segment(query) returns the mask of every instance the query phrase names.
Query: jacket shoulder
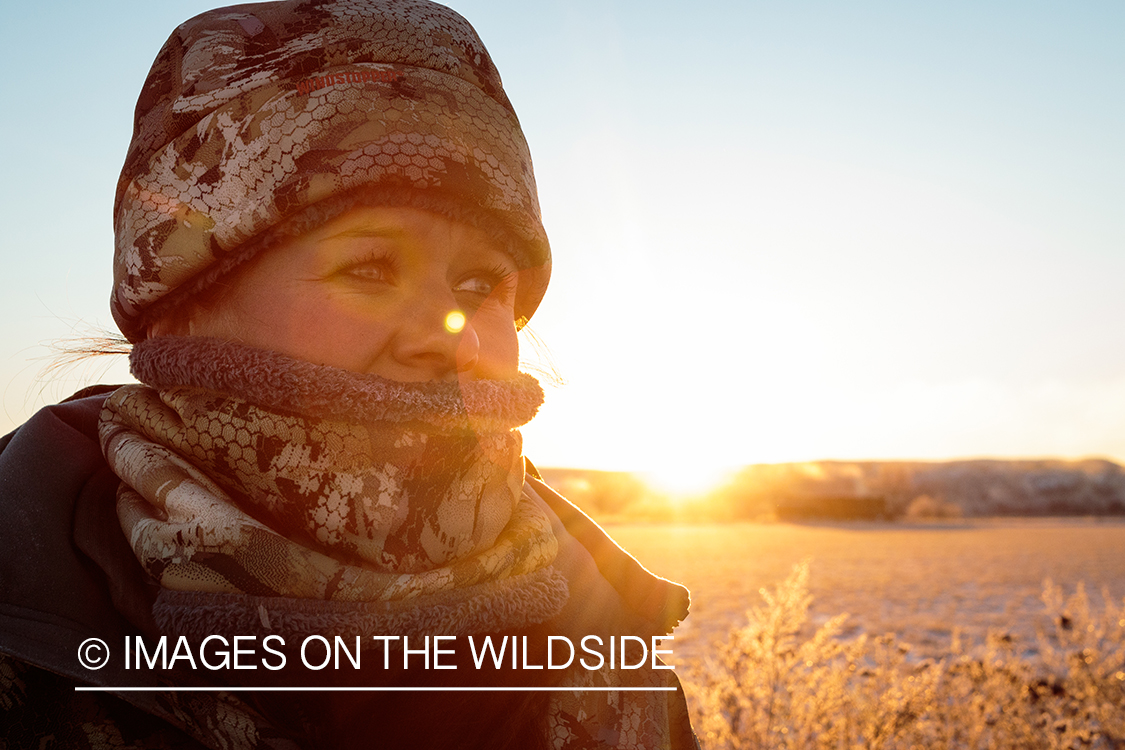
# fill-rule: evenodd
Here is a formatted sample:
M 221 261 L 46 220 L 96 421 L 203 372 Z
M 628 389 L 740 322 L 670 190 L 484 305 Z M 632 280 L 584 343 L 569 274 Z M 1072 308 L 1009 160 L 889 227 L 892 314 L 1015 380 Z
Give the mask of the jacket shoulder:
M 129 548 L 116 522 L 115 501 L 119 481 L 104 462 L 97 436 L 98 417 L 105 399 L 112 387 L 43 409 L 0 443 L 0 652 L 84 682 L 97 683 L 99 675 L 81 668 L 76 658 L 77 646 L 87 637 L 118 639 L 134 629 L 119 615 L 104 568 L 113 564 L 140 566 L 122 556 Z
M 630 613 L 644 623 L 641 629 L 654 635 L 667 635 L 687 616 L 690 602 L 689 592 L 684 586 L 661 577 L 651 572 L 612 539 L 610 535 L 574 504 L 556 492 L 529 470 L 526 482 L 559 521 L 564 533 L 563 544 L 588 562 L 586 568 L 597 571 L 596 577 L 608 583 Z

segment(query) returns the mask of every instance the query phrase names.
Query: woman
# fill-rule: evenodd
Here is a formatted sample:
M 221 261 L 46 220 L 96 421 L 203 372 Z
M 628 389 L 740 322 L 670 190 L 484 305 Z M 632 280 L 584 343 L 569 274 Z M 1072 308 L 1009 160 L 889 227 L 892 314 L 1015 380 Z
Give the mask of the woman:
M 679 683 L 655 658 L 624 670 L 621 652 L 556 670 L 543 668 L 550 643 L 653 644 L 687 614 L 686 591 L 645 571 L 584 516 L 526 470 L 517 428 L 534 416 L 543 396 L 535 380 L 518 372 L 517 330 L 534 314 L 551 268 L 527 146 L 488 54 L 467 21 L 444 7 L 424 2 L 291 1 L 219 8 L 178 27 L 158 56 L 138 100 L 133 138 L 116 194 L 114 318 L 133 346 L 130 364 L 141 385 L 92 388 L 40 413 L 0 444 L 0 695 L 9 746 L 39 745 L 45 738 L 76 747 L 693 747 Z M 362 668 L 309 669 L 297 644 L 332 644 L 337 637 L 364 650 Z M 397 688 L 388 692 L 216 691 L 214 687 L 306 687 L 318 685 Z M 490 663 L 468 647 L 486 638 L 526 650 Z M 537 687 L 549 690 L 409 692 L 402 687 Z M 75 691 L 76 685 L 145 690 Z

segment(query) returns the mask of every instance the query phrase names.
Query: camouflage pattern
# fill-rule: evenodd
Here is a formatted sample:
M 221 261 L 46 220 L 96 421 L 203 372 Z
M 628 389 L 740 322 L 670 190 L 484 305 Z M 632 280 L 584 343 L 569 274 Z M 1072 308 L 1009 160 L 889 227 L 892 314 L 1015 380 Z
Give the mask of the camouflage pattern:
M 657 669 L 646 667 L 633 670 L 615 669 L 604 666 L 596 671 L 579 668 L 568 669 L 561 684 L 576 690 L 553 693 L 547 716 L 547 731 L 550 747 L 560 750 L 585 750 L 589 748 L 698 748 L 691 728 L 683 690 L 673 671 L 663 664 Z M 605 688 L 631 688 L 629 691 L 601 690 Z
M 162 48 L 147 78 L 137 104 L 134 134 L 118 186 L 115 208 L 114 318 L 129 340 L 143 339 L 148 321 L 283 238 L 302 231 L 357 202 L 410 205 L 446 213 L 505 238 L 522 269 L 516 316 L 530 318 L 545 290 L 550 268 L 550 251 L 540 217 L 530 153 L 495 66 L 469 22 L 444 6 L 417 0 L 290 0 L 234 6 L 204 13 L 179 27 Z
M 230 393 L 189 386 L 154 389 L 144 385 L 122 387 L 105 402 L 99 432 L 106 460 L 123 482 L 117 508 L 123 529 L 143 567 L 166 589 L 358 602 L 397 601 L 529 574 L 549 566 L 559 550 L 547 514 L 525 497 L 521 438 L 516 428 L 535 412 L 492 419 L 435 424 L 422 418 L 438 384 L 395 384 L 397 392 L 411 389 L 419 418 L 402 422 L 320 417 L 266 408 L 239 397 L 239 379 L 253 369 L 234 366 L 228 374 Z M 512 381 L 474 381 L 445 384 L 447 390 L 539 390 L 533 378 L 524 374 Z M 335 371 L 361 390 L 373 376 Z M 493 424 L 495 432 L 481 431 L 480 425 Z

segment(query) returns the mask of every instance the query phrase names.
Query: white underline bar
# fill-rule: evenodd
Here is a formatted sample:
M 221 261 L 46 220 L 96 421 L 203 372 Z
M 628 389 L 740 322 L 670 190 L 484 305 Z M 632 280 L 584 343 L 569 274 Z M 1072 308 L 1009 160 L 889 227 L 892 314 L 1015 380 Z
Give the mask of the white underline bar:
M 355 687 L 332 686 L 288 687 L 271 686 L 267 687 L 200 687 L 196 686 L 164 687 L 124 686 L 119 687 L 77 686 L 73 689 L 77 692 L 285 692 L 290 691 L 313 692 L 666 692 L 675 691 L 676 687 L 593 687 L 579 688 L 534 686 L 524 687 L 404 687 L 381 686 Z

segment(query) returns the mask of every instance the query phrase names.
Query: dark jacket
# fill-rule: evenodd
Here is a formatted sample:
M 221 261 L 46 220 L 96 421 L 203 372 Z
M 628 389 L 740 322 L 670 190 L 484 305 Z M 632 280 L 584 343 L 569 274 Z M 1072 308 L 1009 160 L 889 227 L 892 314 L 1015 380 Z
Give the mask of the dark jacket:
M 318 693 L 245 693 L 77 692 L 75 686 L 159 686 L 205 681 L 199 675 L 124 669 L 120 658 L 95 671 L 81 666 L 78 649 L 90 638 L 102 639 L 110 650 L 122 649 L 127 637 L 159 635 L 150 615 L 157 588 L 146 577 L 121 530 L 115 509 L 118 479 L 104 462 L 96 434 L 102 402 L 113 388 L 96 386 L 61 404 L 41 410 L 22 427 L 0 440 L 0 728 L 0 746 L 30 747 L 51 736 L 65 747 L 216 747 L 225 742 L 248 747 L 325 747 L 369 744 L 376 726 L 381 746 L 471 747 L 470 737 L 487 738 L 486 746 L 530 747 L 542 730 L 534 719 L 544 712 L 548 693 Z M 529 464 L 529 481 L 555 514 L 561 551 L 556 565 L 567 576 L 572 596 L 560 616 L 529 631 L 532 635 L 607 631 L 657 634 L 667 632 L 686 614 L 686 591 L 647 572 L 580 511 L 541 482 Z M 695 747 L 682 692 L 669 694 L 671 747 Z M 574 747 L 604 747 L 597 737 L 585 737 Z M 318 730 L 330 713 L 342 729 Z M 254 724 L 243 736 L 229 730 L 241 721 Z M 387 715 L 400 733 L 387 732 Z M 522 724 L 511 717 L 530 717 Z

